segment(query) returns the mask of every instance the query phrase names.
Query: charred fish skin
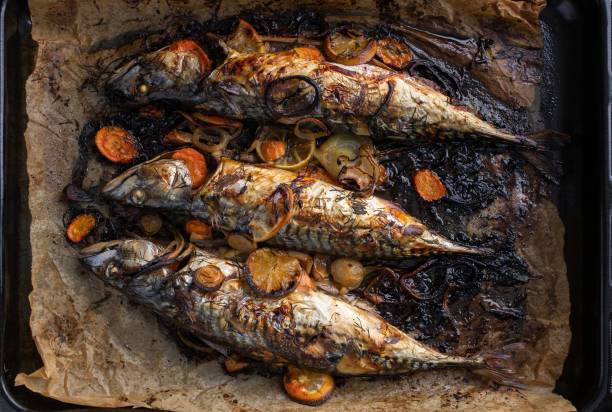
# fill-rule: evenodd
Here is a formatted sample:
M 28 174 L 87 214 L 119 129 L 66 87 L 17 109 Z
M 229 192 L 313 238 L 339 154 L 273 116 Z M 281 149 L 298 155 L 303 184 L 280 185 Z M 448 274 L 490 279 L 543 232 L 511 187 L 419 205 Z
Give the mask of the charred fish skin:
M 107 87 L 127 100 L 137 104 L 151 103 L 157 100 L 171 100 L 194 109 L 240 119 L 252 119 L 262 121 L 276 121 L 280 117 L 268 106 L 270 85 L 296 78 L 306 79 L 315 90 L 317 102 L 310 112 L 302 115 L 322 118 L 331 126 L 345 128 L 356 134 L 392 137 L 401 139 L 465 136 L 481 136 L 505 142 L 532 146 L 557 143 L 565 139 L 561 134 L 547 131 L 539 134 L 538 138 L 508 133 L 495 127 L 464 108 L 453 105 L 449 97 L 408 75 L 367 64 L 350 66 L 305 58 L 292 50 L 270 53 L 233 53 L 203 80 L 197 92 L 183 90 L 186 80 L 168 82 L 148 87 L 157 90 L 143 95 L 134 84 L 141 81 L 116 75 Z M 158 61 L 160 51 L 140 58 L 141 63 L 134 62 L 128 64 L 132 71 L 138 70 L 139 79 L 147 76 L 147 70 L 168 71 L 158 65 L 142 63 L 149 60 Z M 189 78 L 193 77 L 188 70 L 184 77 Z M 119 72 L 130 72 L 124 66 Z
M 142 164 L 131 169 L 107 184 L 102 191 L 104 195 L 114 200 L 134 206 L 158 207 L 187 213 L 210 222 L 213 227 L 227 233 L 241 233 L 253 239 L 264 238 L 268 222 L 279 220 L 272 211 L 275 206 L 274 195 L 281 189 L 291 197 L 291 208 L 285 212 L 289 215 L 286 222 L 275 235 L 265 241 L 276 246 L 335 255 L 369 258 L 402 258 L 433 253 L 456 253 L 481 254 L 480 250 L 460 245 L 430 231 L 420 222 L 392 203 L 374 196 L 364 198 L 350 191 L 322 181 L 298 177 L 294 172 L 242 163 L 228 159 L 221 159 L 217 169 L 194 196 L 185 183 L 190 181 L 188 168 L 181 160 L 162 159 Z
M 188 330 L 201 338 L 231 347 L 249 357 L 261 360 L 289 363 L 308 368 L 348 376 L 402 374 L 420 370 L 449 367 L 486 368 L 486 361 L 479 357 L 471 359 L 442 354 L 416 341 L 378 316 L 325 293 L 304 287 L 278 299 L 261 298 L 252 295 L 246 283 L 241 280 L 241 264 L 221 258 L 205 250 L 195 250 L 187 266 L 175 273 L 158 271 L 133 275 L 134 265 L 127 265 L 123 262 L 135 253 L 141 257 L 138 264 L 145 266 L 147 258 L 153 259 L 162 252 L 146 240 L 120 240 L 111 244 L 95 245 L 82 253 L 81 261 L 99 277 L 128 296 L 141 302 L 178 326 Z M 204 292 L 198 288 L 193 275 L 200 267 L 213 265 L 219 268 L 226 277 L 221 288 L 213 292 Z M 153 254 L 139 253 L 138 249 L 153 250 Z

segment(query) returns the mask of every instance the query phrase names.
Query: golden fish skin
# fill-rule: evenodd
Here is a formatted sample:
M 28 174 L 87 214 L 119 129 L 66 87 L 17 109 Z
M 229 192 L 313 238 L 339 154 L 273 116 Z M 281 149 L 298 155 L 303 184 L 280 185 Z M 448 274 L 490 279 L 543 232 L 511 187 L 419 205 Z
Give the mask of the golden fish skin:
M 334 128 L 347 129 L 356 134 L 408 139 L 419 138 L 466 136 L 479 136 L 528 146 L 557 145 L 567 137 L 548 130 L 529 135 L 517 135 L 500 130 L 463 107 L 453 105 L 449 97 L 405 73 L 396 72 L 368 64 L 349 66 L 306 58 L 294 49 L 270 53 L 232 53 L 200 83 L 201 87 L 187 87 L 182 74 L 163 74 L 164 68 L 147 62 L 159 60 L 159 52 L 143 56 L 120 69 L 119 73 L 128 72 L 130 76 L 115 76 L 108 86 L 112 94 L 118 94 L 130 104 L 148 104 L 157 100 L 174 101 L 184 106 L 233 118 L 292 123 L 303 117 L 319 117 Z M 267 94 L 272 84 L 298 78 L 302 79 L 316 89 L 315 104 L 305 113 L 280 115 L 270 108 Z M 162 77 L 165 81 L 146 85 L 151 91 L 144 95 L 138 92 L 137 83 L 145 82 L 152 77 Z M 187 71 L 184 76 L 190 78 L 191 74 Z
M 460 245 L 430 231 L 419 221 L 389 201 L 373 196 L 363 197 L 353 192 L 322 181 L 300 177 L 294 172 L 242 163 L 228 159 L 221 159 L 216 170 L 195 194 L 191 194 L 191 179 L 186 165 L 180 160 L 160 159 L 136 166 L 109 182 L 102 191 L 105 196 L 117 201 L 140 207 L 155 207 L 185 212 L 210 222 L 213 227 L 226 233 L 240 233 L 252 239 L 265 239 L 270 244 L 285 248 L 343 256 L 370 258 L 402 258 L 433 253 L 483 253 L 477 249 Z M 287 220 L 271 238 L 265 238 L 271 224 L 277 221 L 275 196 L 280 192 L 291 198 L 291 204 L 282 214 Z
M 287 363 L 344 376 L 400 374 L 421 370 L 450 367 L 486 368 L 486 359 L 479 357 L 471 359 L 442 354 L 418 342 L 373 313 L 359 308 L 333 296 L 302 286 L 285 296 L 277 299 L 256 297 L 241 279 L 242 264 L 218 257 L 212 252 L 200 249 L 194 251 L 189 262 L 175 274 L 165 268 L 149 273 L 134 274 L 122 271 L 125 260 L 139 254 L 139 249 L 158 250 L 158 254 L 140 254 L 139 262 L 143 265 L 162 254 L 162 249 L 151 245 L 151 241 L 130 239 L 95 245 L 82 251 L 80 260 L 103 280 L 166 318 L 176 325 L 202 338 L 231 348 L 253 359 Z M 194 273 L 200 268 L 209 264 L 219 268 L 225 277 L 222 287 L 212 292 L 203 292 L 194 283 Z

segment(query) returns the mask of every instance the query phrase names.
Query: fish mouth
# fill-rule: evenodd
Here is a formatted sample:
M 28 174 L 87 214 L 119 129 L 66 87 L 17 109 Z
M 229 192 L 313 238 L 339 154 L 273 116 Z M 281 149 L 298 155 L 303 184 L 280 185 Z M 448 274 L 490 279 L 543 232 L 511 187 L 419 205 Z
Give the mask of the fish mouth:
M 105 272 L 108 265 L 119 257 L 119 253 L 118 248 L 122 245 L 123 241 L 119 240 L 115 240 L 111 241 L 97 243 L 84 248 L 79 253 L 79 260 L 92 271 L 97 274 L 100 275 Z
M 134 176 L 138 169 L 145 164 L 141 164 L 133 167 L 129 169 L 122 173 L 105 184 L 101 191 L 104 196 L 109 197 L 114 200 L 121 200 L 127 194 L 128 188 L 122 188 L 122 187 L 130 177 Z

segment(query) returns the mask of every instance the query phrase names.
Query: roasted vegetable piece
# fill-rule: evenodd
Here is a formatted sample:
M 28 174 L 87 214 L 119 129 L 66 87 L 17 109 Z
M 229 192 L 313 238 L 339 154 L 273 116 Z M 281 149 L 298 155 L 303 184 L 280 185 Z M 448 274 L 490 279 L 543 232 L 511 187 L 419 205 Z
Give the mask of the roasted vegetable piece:
M 383 63 L 392 68 L 400 70 L 404 69 L 413 58 L 412 52 L 408 46 L 397 40 L 391 38 L 379 39 L 377 45 L 377 50 L 376 55 L 381 59 Z
M 318 61 L 322 61 L 326 60 L 320 50 L 314 47 L 299 47 L 292 49 L 292 52 L 296 53 L 300 58 L 314 60 Z
M 287 146 L 285 142 L 280 140 L 265 140 L 260 143 L 258 147 L 258 153 L 262 159 L 266 162 L 273 162 L 279 159 L 285 155 L 287 150 Z
M 376 55 L 377 49 L 377 42 L 373 39 L 369 38 L 360 30 L 353 28 L 341 28 L 328 35 L 324 42 L 324 49 L 329 59 L 335 62 L 347 65 L 356 65 L 366 63 L 372 59 Z
M 95 138 L 95 144 L 101 154 L 110 161 L 116 163 L 127 164 L 135 160 L 139 153 L 135 139 L 130 133 L 120 127 L 112 126 L 106 126 L 97 131 Z
M 311 275 L 314 280 L 320 281 L 327 280 L 330 274 L 329 269 L 331 259 L 328 255 L 316 254 L 313 259 L 313 264 L 312 268 Z
M 297 170 L 307 165 L 314 155 L 316 145 L 315 141 L 304 140 L 293 137 L 287 137 L 286 131 L 282 130 L 265 127 L 260 130 L 255 146 L 256 153 L 265 162 L 279 168 L 290 170 Z
M 302 139 L 309 140 L 315 140 L 322 137 L 328 137 L 331 133 L 328 127 L 321 120 L 314 118 L 305 118 L 300 120 L 295 124 L 294 131 L 294 135 Z
M 197 287 L 201 290 L 205 292 L 211 292 L 215 291 L 219 289 L 223 283 L 225 279 L 223 272 L 216 266 L 212 265 L 206 265 L 197 269 L 194 274 L 194 282 Z
M 181 112 L 182 115 L 191 123 L 196 126 L 206 128 L 211 126 L 215 126 L 226 131 L 230 136 L 235 137 L 242 129 L 242 122 L 222 116 L 199 113 L 191 113 Z
M 192 134 L 178 129 L 174 129 L 166 134 L 165 138 L 165 142 L 180 145 L 184 145 L 192 143 Z
M 176 41 L 176 42 L 169 46 L 169 51 L 192 53 L 196 55 L 200 64 L 201 73 L 205 75 L 209 73 L 212 65 L 210 60 L 207 55 L 202 49 L 195 41 L 187 39 Z
M 363 280 L 366 273 L 362 264 L 358 260 L 347 258 L 340 258 L 332 262 L 331 267 L 331 274 L 335 282 L 341 286 L 351 289 L 359 286 Z
M 287 253 L 291 256 L 292 256 L 298 259 L 300 263 L 306 274 L 312 273 L 311 272 L 313 264 L 313 258 L 308 254 L 302 252 L 296 251 L 288 251 Z
M 206 179 L 208 172 L 206 160 L 202 154 L 196 150 L 191 148 L 184 148 L 172 153 L 171 158 L 175 160 L 180 160 L 185 162 L 191 176 L 192 184 L 192 188 L 195 189 L 202 185 Z
M 327 373 L 316 372 L 299 368 L 289 365 L 283 379 L 284 388 L 288 396 L 293 400 L 299 403 L 310 406 L 316 406 L 320 405 L 329 399 L 333 392 L 335 385 L 333 377 Z
M 227 242 L 230 247 L 240 252 L 244 252 L 246 253 L 251 252 L 257 249 L 257 244 L 253 240 L 242 234 L 236 233 L 232 233 L 227 236 Z
M 84 240 L 92 231 L 96 225 L 96 217 L 92 214 L 80 214 L 72 219 L 68 225 L 66 231 L 66 235 L 70 241 L 74 243 L 78 243 Z
M 233 354 L 226 358 L 224 362 L 224 366 L 226 371 L 230 374 L 237 373 L 246 369 L 250 366 L 249 362 L 248 362 L 241 357 L 235 354 Z
M 270 239 L 276 235 L 289 221 L 292 216 L 294 204 L 294 195 L 292 190 L 288 185 L 282 184 L 267 198 L 263 205 L 256 209 L 254 219 L 249 223 L 249 227 L 253 236 L 253 242 L 262 242 Z
M 374 147 L 373 145 L 364 144 L 358 150 L 356 158 L 344 162 L 344 164 L 337 177 L 338 182 L 345 187 L 358 192 L 365 196 L 371 195 L 378 186 L 383 184 L 387 178 L 386 170 L 379 162 L 376 156 Z
M 185 225 L 185 229 L 191 241 L 195 241 L 208 240 L 212 239 L 212 230 L 209 224 L 203 221 L 196 219 L 189 219 Z
M 244 20 L 240 19 L 236 28 L 232 36 L 228 39 L 227 44 L 230 48 L 242 53 L 259 52 L 265 52 L 267 49 L 265 44 L 254 28 Z
M 261 248 L 251 253 L 247 259 L 244 277 L 247 283 L 256 295 L 266 297 L 281 297 L 286 295 L 295 289 L 301 277 L 304 273 L 299 260 L 285 252 L 267 248 Z
M 162 219 L 160 215 L 156 213 L 146 213 L 140 217 L 139 221 L 139 225 L 142 231 L 145 236 L 153 236 L 161 230 L 163 223 Z
M 446 195 L 446 188 L 438 176 L 434 171 L 427 169 L 421 169 L 414 174 L 413 178 L 415 189 L 420 196 L 425 200 L 429 202 L 438 200 Z

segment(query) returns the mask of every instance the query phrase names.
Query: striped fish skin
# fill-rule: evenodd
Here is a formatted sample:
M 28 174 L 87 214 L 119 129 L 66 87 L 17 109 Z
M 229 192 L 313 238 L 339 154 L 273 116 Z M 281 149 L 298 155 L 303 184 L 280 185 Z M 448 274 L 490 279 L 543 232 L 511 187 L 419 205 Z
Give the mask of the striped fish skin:
M 332 127 L 347 128 L 355 134 L 381 136 L 406 139 L 413 138 L 452 137 L 458 135 L 476 135 L 512 143 L 518 143 L 530 146 L 537 144 L 528 137 L 516 135 L 498 129 L 464 108 L 452 104 L 449 97 L 408 75 L 367 64 L 348 66 L 306 58 L 292 50 L 270 53 L 233 53 L 201 82 L 201 88 L 186 88 L 182 73 L 159 74 L 165 70 L 163 66 L 147 62 L 159 60 L 160 51 L 142 56 L 119 69 L 118 73 L 138 73 L 132 76 L 115 75 L 108 85 L 111 94 L 122 96 L 122 100 L 135 104 L 148 104 L 158 100 L 173 101 L 185 107 L 239 119 L 252 119 L 262 121 L 274 121 L 279 120 L 266 104 L 266 93 L 269 83 L 296 76 L 309 79 L 318 90 L 318 105 L 304 116 L 321 118 Z M 144 83 L 150 91 L 145 94 L 139 92 L 139 85 Z M 164 77 L 164 82 L 150 83 L 150 77 Z M 185 76 L 191 78 L 193 73 L 186 71 Z M 174 76 L 175 80 L 169 81 Z
M 189 331 L 199 337 L 231 348 L 251 358 L 268 361 L 285 363 L 346 376 L 401 374 L 421 370 L 450 367 L 486 368 L 486 361 L 483 357 L 465 358 L 446 355 L 425 346 L 391 325 L 375 314 L 352 305 L 343 300 L 303 286 L 283 297 L 276 299 L 256 297 L 241 279 L 242 264 L 218 257 L 211 251 L 196 248 L 186 266 L 174 273 L 164 269 L 142 274 L 131 274 L 135 265 L 126 265 L 125 261 L 138 254 L 141 265 L 162 254 L 162 249 L 146 240 L 122 240 L 93 246 L 82 251 L 81 261 L 102 280 L 142 303 L 178 326 Z M 208 264 L 218 267 L 226 277 L 221 288 L 213 292 L 202 292 L 194 283 L 194 271 Z M 138 249 L 147 250 L 151 253 L 141 253 Z
M 370 258 L 402 258 L 433 253 L 483 253 L 477 249 L 456 244 L 430 231 L 423 224 L 389 201 L 374 196 L 362 197 L 353 192 L 322 181 L 300 177 L 294 172 L 242 163 L 228 159 L 221 159 L 216 170 L 191 199 L 187 199 L 189 190 L 185 185 L 189 172 L 182 161 L 162 159 L 134 167 L 110 182 L 102 189 L 105 195 L 114 200 L 136 206 L 159 207 L 187 213 L 210 222 L 213 227 L 227 233 L 241 233 L 253 239 L 260 238 L 259 228 L 266 225 L 261 222 L 276 221 L 271 211 L 269 201 L 279 189 L 291 192 L 292 202 L 289 221 L 268 241 L 269 244 L 285 248 L 343 256 Z M 166 192 L 173 194 L 168 199 Z

